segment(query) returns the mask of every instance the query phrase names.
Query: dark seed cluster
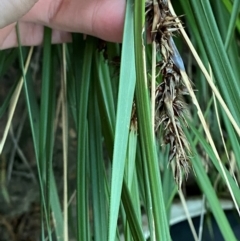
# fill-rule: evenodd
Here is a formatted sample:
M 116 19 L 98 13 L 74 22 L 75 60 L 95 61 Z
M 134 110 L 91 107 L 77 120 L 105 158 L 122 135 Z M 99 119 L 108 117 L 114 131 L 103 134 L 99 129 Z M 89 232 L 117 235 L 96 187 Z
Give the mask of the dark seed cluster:
M 155 131 L 158 132 L 160 125 L 163 132 L 163 139 L 165 143 L 170 145 L 169 157 L 168 159 L 169 163 L 175 160 L 174 171 L 174 178 L 180 189 L 182 181 L 183 170 L 187 176 L 189 172 L 189 165 L 190 147 L 182 128 L 184 124 L 187 125 L 185 118 L 187 111 L 186 105 L 183 100 L 183 96 L 189 94 L 182 80 L 181 71 L 185 71 L 181 56 L 180 56 L 172 38 L 174 32 L 178 32 L 178 27 L 176 23 L 175 18 L 170 12 L 168 6 L 168 0 L 151 0 L 146 2 L 146 18 L 148 26 L 151 31 L 151 40 L 156 43 L 156 51 L 159 51 L 161 56 L 161 61 L 157 65 L 160 69 L 160 73 L 162 76 L 163 81 L 156 87 L 155 104 L 156 102 L 155 115 Z

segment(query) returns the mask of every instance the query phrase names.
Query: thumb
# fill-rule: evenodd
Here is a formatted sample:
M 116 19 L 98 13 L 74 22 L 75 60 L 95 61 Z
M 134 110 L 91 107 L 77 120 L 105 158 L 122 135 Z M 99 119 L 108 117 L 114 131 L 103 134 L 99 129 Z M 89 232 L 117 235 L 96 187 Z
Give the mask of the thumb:
M 30 10 L 32 7 L 38 0 L 0 0 L 0 28 L 7 26 L 7 25 L 16 21 Z

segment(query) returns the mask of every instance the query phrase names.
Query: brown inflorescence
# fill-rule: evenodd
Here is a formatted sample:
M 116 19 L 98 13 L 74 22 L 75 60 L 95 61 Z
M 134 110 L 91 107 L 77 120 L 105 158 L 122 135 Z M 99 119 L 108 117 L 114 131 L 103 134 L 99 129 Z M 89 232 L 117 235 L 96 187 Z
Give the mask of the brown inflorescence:
M 156 43 L 156 51 L 159 51 L 161 56 L 161 61 L 157 65 L 160 69 L 160 73 L 162 76 L 163 81 L 156 88 L 155 103 L 156 101 L 155 114 L 155 131 L 157 132 L 162 125 L 164 143 L 170 145 L 169 156 L 168 161 L 170 162 L 175 161 L 174 170 L 174 178 L 179 188 L 181 187 L 183 170 L 187 177 L 189 170 L 189 157 L 191 152 L 189 144 L 183 130 L 183 125 L 188 126 L 185 118 L 187 111 L 186 105 L 183 100 L 183 96 L 189 94 L 182 80 L 181 71 L 185 71 L 181 56 L 180 56 L 172 38 L 174 32 L 178 32 L 178 27 L 176 23 L 176 17 L 171 14 L 168 7 L 168 0 L 152 0 L 146 2 L 146 18 L 148 26 L 151 30 L 151 40 Z

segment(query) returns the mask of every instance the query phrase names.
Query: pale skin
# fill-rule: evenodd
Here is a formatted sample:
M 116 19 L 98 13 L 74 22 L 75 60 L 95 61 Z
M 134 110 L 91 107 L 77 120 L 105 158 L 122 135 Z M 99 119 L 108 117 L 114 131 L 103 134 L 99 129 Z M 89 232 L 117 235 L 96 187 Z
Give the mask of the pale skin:
M 70 32 L 80 32 L 88 35 L 92 35 L 111 42 L 121 42 L 122 38 L 125 9 L 125 0 L 38 0 L 38 2 L 22 17 L 18 20 L 19 24 L 21 43 L 24 45 L 41 45 L 43 38 L 43 30 L 44 26 L 48 26 L 53 29 L 52 38 L 53 43 L 71 42 L 71 36 Z M 10 24 L 0 30 L 0 50 L 17 46 L 17 41 L 15 28 L 16 22 L 11 24 Z

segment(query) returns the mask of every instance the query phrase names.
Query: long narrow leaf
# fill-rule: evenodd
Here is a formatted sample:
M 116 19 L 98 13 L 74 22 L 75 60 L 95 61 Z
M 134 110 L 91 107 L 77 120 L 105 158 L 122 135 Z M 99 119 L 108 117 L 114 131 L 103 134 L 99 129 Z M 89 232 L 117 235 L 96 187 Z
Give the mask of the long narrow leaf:
M 218 199 L 215 192 L 214 188 L 213 188 L 201 162 L 201 161 L 197 155 L 196 151 L 194 147 L 192 145 L 192 150 L 195 150 L 194 153 L 194 157 L 192 160 L 193 167 L 195 171 L 197 176 L 197 180 L 199 183 L 200 187 L 206 196 L 207 199 L 212 212 L 219 227 L 225 240 L 232 240 L 232 241 L 236 240 L 236 237 L 235 237 L 228 221 L 222 209 Z
M 236 121 L 240 126 L 240 104 L 239 106 L 240 91 L 238 87 L 238 83 L 237 78 L 234 74 L 232 69 L 227 55 L 219 32 L 215 21 L 209 1 L 205 0 L 196 1 L 194 0 L 190 0 L 191 5 L 199 28 L 201 36 L 210 61 L 211 67 L 212 65 L 214 75 L 216 78 L 216 80 L 220 87 L 223 95 Z
M 77 155 L 77 205 L 78 235 L 78 240 L 88 240 L 88 234 L 87 230 L 88 228 L 88 212 L 87 197 L 88 199 L 87 192 L 87 158 L 88 154 L 87 147 L 87 129 L 88 125 L 87 120 L 87 112 L 89 93 L 89 89 L 91 77 L 91 71 L 92 61 L 94 42 L 92 38 L 89 38 L 86 44 L 84 55 L 84 62 L 82 76 L 81 80 L 80 91 L 79 96 L 77 96 L 77 101 L 79 98 L 78 108 L 77 106 L 78 112 L 78 124 L 77 122 L 78 128 L 78 143 L 77 148 L 78 152 Z
M 143 31 L 144 24 L 145 2 L 137 1 L 135 4 L 134 15 L 134 25 L 135 55 L 137 80 L 136 85 L 136 100 L 138 117 L 139 131 L 141 146 L 145 149 L 146 153 L 146 158 L 149 178 L 150 180 L 150 188 L 152 197 L 153 205 L 153 212 L 155 225 L 156 237 L 157 240 L 164 240 L 168 241 L 171 240 L 170 237 L 167 218 L 166 215 L 166 210 L 163 196 L 162 185 L 161 181 L 157 155 L 156 148 L 152 131 L 151 121 L 150 116 L 150 105 L 147 86 L 146 79 L 145 53 L 142 53 L 145 51 L 144 46 L 142 33 Z
M 120 77 L 118 99 L 117 112 L 116 127 L 114 143 L 113 161 L 112 170 L 112 177 L 110 198 L 109 219 L 109 224 L 108 241 L 114 241 L 116 232 L 118 212 L 119 212 L 121 192 L 123 180 L 124 168 L 127 149 L 127 144 L 129 131 L 129 127 L 134 93 L 136 77 L 135 74 L 134 49 L 133 34 L 133 21 L 132 2 L 127 0 L 127 5 L 125 21 L 123 41 L 122 55 L 122 59 L 120 71 Z

